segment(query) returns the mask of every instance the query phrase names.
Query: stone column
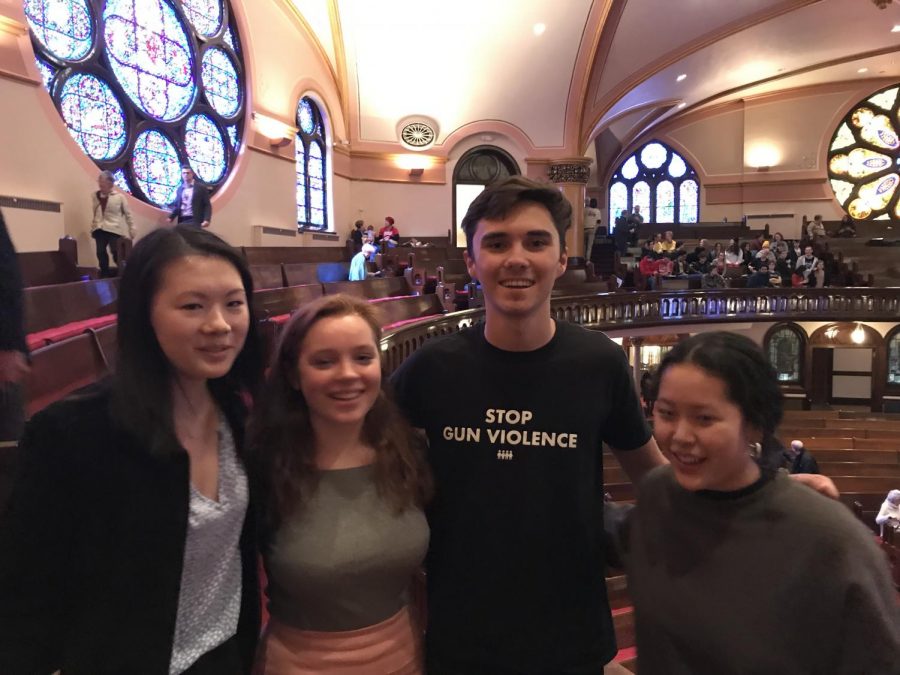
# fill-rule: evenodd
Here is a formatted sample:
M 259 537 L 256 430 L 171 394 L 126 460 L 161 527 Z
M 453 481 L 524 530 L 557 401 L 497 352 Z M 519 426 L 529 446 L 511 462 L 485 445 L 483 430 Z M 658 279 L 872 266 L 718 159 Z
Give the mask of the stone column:
M 630 340 L 631 354 L 629 355 L 632 359 L 632 374 L 636 390 L 640 395 L 640 382 L 642 375 L 640 356 L 640 350 L 646 339 L 642 337 L 632 337 Z
M 551 161 L 549 168 L 549 178 L 551 182 L 557 185 L 573 206 L 572 223 L 566 238 L 566 244 L 569 257 L 585 257 L 583 232 L 584 224 L 584 203 L 586 192 L 586 185 L 590 175 L 590 159 L 583 157 L 578 158 L 567 158 Z

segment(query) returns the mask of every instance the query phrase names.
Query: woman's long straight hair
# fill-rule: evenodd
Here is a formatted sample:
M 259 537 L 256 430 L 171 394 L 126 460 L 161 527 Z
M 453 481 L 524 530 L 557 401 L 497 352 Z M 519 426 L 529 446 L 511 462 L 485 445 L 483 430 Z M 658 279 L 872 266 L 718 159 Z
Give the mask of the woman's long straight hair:
M 176 452 L 180 446 L 175 435 L 171 393 L 173 369 L 159 344 L 151 319 L 153 302 L 171 263 L 188 256 L 218 257 L 230 263 L 240 275 L 246 296 L 250 320 L 246 341 L 227 375 L 207 382 L 216 403 L 233 421 L 242 400 L 255 394 L 262 370 L 262 355 L 252 303 L 253 283 L 249 270 L 240 253 L 214 234 L 194 227 L 177 226 L 173 228 L 160 228 L 138 241 L 129 257 L 119 287 L 117 336 L 118 346 L 116 372 L 112 382 L 112 401 L 114 417 L 123 428 L 143 441 L 155 455 Z

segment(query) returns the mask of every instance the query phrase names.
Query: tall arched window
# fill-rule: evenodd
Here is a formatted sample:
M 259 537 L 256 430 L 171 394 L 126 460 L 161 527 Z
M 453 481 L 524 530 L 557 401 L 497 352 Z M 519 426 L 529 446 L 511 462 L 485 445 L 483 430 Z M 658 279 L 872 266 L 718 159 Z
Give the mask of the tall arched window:
M 199 180 L 215 191 L 223 184 L 235 161 L 244 118 L 244 78 L 240 47 L 228 0 L 27 0 L 24 7 L 42 80 L 72 137 L 100 169 L 111 171 L 119 188 L 161 208 L 174 202 L 182 165 L 190 166 Z
M 296 119 L 298 131 L 295 141 L 297 217 L 298 228 L 327 230 L 327 201 L 326 132 L 323 118 L 319 108 L 313 100 L 304 96 L 298 103 Z
M 805 333 L 797 326 L 793 324 L 777 324 L 769 330 L 763 340 L 766 353 L 770 362 L 774 368 L 779 382 L 786 385 L 794 384 L 798 385 L 802 383 L 803 360 L 806 338 Z
M 900 116 L 900 87 L 893 85 L 871 96 L 855 105 L 835 131 L 829 150 L 828 168 L 831 187 L 842 208 L 854 219 L 889 220 L 900 218 L 900 137 L 895 125 Z
M 645 221 L 663 223 L 696 223 L 699 219 L 699 183 L 696 172 L 678 153 L 659 141 L 651 141 L 627 158 L 613 175 L 609 185 L 609 209 L 611 223 L 623 209 L 633 210 L 638 205 Z
M 465 247 L 467 243 L 461 224 L 470 204 L 487 185 L 497 180 L 511 176 L 520 174 L 519 168 L 513 157 L 499 147 L 483 145 L 468 150 L 459 160 L 454 170 L 453 177 L 454 192 L 453 197 L 454 220 L 456 224 L 453 244 L 459 247 Z

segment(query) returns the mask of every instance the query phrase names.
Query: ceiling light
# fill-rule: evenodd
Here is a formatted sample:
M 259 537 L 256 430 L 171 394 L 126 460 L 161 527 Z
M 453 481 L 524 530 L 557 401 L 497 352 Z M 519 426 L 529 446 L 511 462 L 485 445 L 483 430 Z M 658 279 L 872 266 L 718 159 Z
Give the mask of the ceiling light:
M 686 108 L 686 102 L 682 102 L 678 104 L 677 109 L 683 109 L 685 106 Z
M 866 67 L 861 67 L 863 68 L 859 68 L 857 72 L 861 74 L 864 73 L 868 72 L 868 68 Z
M 676 81 L 679 82 L 680 82 L 686 79 L 687 77 L 687 75 L 683 73 L 676 77 Z
M 543 34 L 546 29 L 546 25 L 543 23 L 536 23 L 533 27 L 533 32 L 535 36 L 539 36 Z
M 851 334 L 851 340 L 856 344 L 861 344 L 865 342 L 866 336 L 865 332 L 862 327 L 861 324 L 857 323 L 857 326 Z
M 891 32 L 896 33 L 900 32 L 900 24 L 895 24 L 897 25 L 894 25 L 891 31 Z

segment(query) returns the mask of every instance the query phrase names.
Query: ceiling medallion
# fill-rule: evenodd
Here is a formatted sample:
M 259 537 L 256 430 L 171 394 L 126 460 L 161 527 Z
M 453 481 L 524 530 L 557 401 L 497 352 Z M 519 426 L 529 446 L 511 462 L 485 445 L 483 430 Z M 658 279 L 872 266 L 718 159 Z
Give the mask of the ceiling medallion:
M 426 124 L 418 122 L 405 125 L 401 131 L 401 137 L 404 142 L 409 145 L 418 148 L 423 148 L 433 143 L 435 136 L 434 130 Z
M 426 150 L 435 144 L 438 134 L 436 122 L 428 117 L 417 115 L 404 118 L 396 125 L 396 132 L 400 143 L 407 149 L 415 151 Z

